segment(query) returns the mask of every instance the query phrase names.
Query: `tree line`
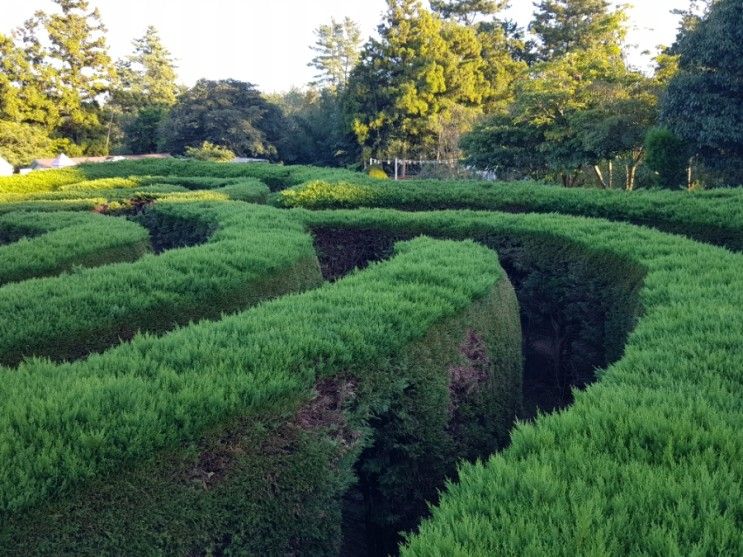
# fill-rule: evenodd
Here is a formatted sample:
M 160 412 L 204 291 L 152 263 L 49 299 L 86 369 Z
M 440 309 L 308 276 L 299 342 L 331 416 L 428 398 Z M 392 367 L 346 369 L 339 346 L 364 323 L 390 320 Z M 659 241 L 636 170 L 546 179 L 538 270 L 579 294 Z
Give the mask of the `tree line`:
M 652 76 L 630 67 L 626 60 L 626 12 L 604 0 L 541 0 L 536 2 L 532 20 L 525 30 L 504 17 L 505 0 L 389 0 L 377 34 L 364 43 L 357 25 L 347 18 L 318 27 L 310 65 L 318 71 L 308 88 L 270 95 L 262 94 L 253 84 L 232 80 L 199 80 L 191 89 L 177 85 L 175 62 L 153 26 L 133 42 L 133 53 L 121 60 L 110 59 L 100 14 L 84 0 L 54 0 L 56 13 L 38 12 L 10 35 L 0 35 L 0 153 L 16 165 L 63 151 L 70 155 L 165 151 L 228 158 L 231 154 L 297 163 L 351 166 L 369 158 L 465 159 L 467 166 L 495 171 L 500 177 L 557 180 L 568 186 L 592 184 L 605 188 L 633 189 L 639 185 L 688 186 L 696 183 L 743 184 L 743 0 L 699 0 L 683 11 L 676 41 L 657 56 Z

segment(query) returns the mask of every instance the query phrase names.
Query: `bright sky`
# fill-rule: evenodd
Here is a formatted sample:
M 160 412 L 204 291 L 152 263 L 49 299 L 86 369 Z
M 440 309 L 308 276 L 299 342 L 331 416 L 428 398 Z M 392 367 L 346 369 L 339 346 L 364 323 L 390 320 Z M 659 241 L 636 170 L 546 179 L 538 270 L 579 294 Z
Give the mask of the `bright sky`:
M 348 15 L 360 25 L 365 37 L 374 33 L 385 7 L 385 0 L 90 0 L 91 6 L 97 6 L 109 31 L 107 36 L 111 53 L 115 59 L 131 52 L 131 41 L 142 34 L 150 23 L 157 27 L 166 46 L 176 57 L 180 82 L 191 85 L 199 78 L 219 79 L 231 78 L 254 83 L 264 92 L 286 91 L 293 86 L 303 87 L 312 78 L 313 69 L 306 66 L 312 56 L 309 46 L 314 42 L 314 29 L 333 18 L 340 19 Z M 671 44 L 675 36 L 678 19 L 669 13 L 671 9 L 688 7 L 688 0 L 635 0 L 630 12 L 630 30 L 628 42 L 636 46 L 631 50 L 630 60 L 633 65 L 644 68 L 649 66 L 649 57 L 641 53 L 647 50 L 655 52 L 657 44 Z M 39 9 L 53 10 L 52 0 L 2 0 L 0 32 L 8 33 Z M 523 25 L 529 23 L 533 0 L 511 0 L 509 16 Z

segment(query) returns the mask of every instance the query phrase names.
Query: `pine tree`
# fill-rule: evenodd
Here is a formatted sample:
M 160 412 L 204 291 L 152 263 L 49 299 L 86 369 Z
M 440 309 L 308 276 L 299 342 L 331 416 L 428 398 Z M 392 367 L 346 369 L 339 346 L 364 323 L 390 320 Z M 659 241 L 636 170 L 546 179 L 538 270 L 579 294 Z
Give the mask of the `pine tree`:
M 347 98 L 353 128 L 359 143 L 373 153 L 383 156 L 446 157 L 454 155 L 458 134 L 469 127 L 492 96 L 493 88 L 486 78 L 487 63 L 482 56 L 483 48 L 475 28 L 444 20 L 422 6 L 418 0 L 388 0 L 388 10 L 379 29 L 379 39 L 372 39 L 365 47 L 360 65 L 353 74 Z
M 96 8 L 90 12 L 87 0 L 53 0 L 61 8 L 61 13 L 48 14 L 39 10 L 24 26 L 22 32 L 27 54 L 35 70 L 44 76 L 47 95 L 59 107 L 60 118 L 57 133 L 79 144 L 89 153 L 99 153 L 105 150 L 106 128 L 101 122 L 100 102 L 105 94 L 109 92 L 116 72 L 107 51 L 105 36 L 106 29 Z M 40 37 L 42 29 L 47 33 L 45 37 Z
M 154 26 L 148 26 L 143 36 L 133 41 L 133 53 L 117 63 L 117 71 L 120 82 L 121 93 L 128 94 L 135 105 L 144 107 L 161 106 L 171 106 L 175 103 L 179 90 L 176 80 L 175 64 L 172 55 L 163 44 L 157 30 Z
M 538 36 L 540 57 L 545 60 L 558 58 L 572 51 L 598 48 L 609 49 L 618 52 L 625 34 L 624 23 L 627 17 L 621 8 L 611 11 L 609 0 L 541 0 L 536 6 L 534 17 L 529 29 Z
M 361 41 L 361 33 L 356 23 L 347 16 L 341 23 L 332 18 L 330 24 L 318 27 L 315 32 L 317 39 L 312 49 L 317 54 L 308 65 L 317 69 L 319 73 L 315 77 L 314 86 L 328 86 L 336 91 L 346 87 L 351 72 L 359 60 Z

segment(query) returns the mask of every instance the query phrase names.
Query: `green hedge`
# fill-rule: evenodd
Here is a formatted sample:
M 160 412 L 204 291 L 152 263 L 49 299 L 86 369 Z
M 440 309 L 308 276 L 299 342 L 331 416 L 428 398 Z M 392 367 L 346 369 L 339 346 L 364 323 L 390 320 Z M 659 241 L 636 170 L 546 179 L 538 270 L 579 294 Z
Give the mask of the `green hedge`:
M 743 188 L 733 188 L 722 191 L 698 192 L 642 191 L 631 192 L 590 189 L 568 189 L 533 183 L 505 183 L 474 181 L 411 181 L 375 183 L 313 181 L 279 193 L 276 201 L 280 206 L 319 209 L 369 207 L 385 207 L 404 210 L 436 210 L 465 209 L 522 212 L 558 213 L 603 218 L 654 227 L 667 232 L 679 233 L 704 242 L 724 246 L 736 251 L 743 251 Z
M 0 214 L 0 241 L 15 242 L 0 247 L 0 285 L 29 278 L 55 275 L 76 267 L 93 267 L 118 262 L 135 260 L 150 250 L 149 237 L 145 229 L 132 222 L 119 219 L 110 219 L 98 214 L 65 212 L 41 213 L 24 211 Z
M 57 188 L 61 186 L 81 181 L 85 179 L 85 175 L 76 168 L 67 168 L 69 169 L 34 171 L 24 175 L 17 175 L 0 177 L 0 194 L 17 193 L 22 193 L 26 194 L 38 191 L 49 191 Z
M 121 339 L 128 339 L 139 330 L 164 331 L 194 319 L 219 317 L 222 312 L 241 309 L 262 299 L 319 284 L 320 277 L 311 239 L 298 224 L 293 223 L 276 209 L 231 203 L 193 203 L 161 202 L 139 219 L 150 228 L 153 246 L 158 250 L 182 246 L 206 240 L 206 244 L 167 251 L 158 256 L 148 255 L 133 263 L 78 270 L 66 276 L 38 279 L 7 285 L 0 289 L 0 362 L 6 365 L 16 365 L 22 358 L 34 355 L 58 359 L 79 357 L 105 348 Z
M 30 211 L 40 213 L 63 211 L 92 211 L 97 207 L 106 203 L 108 200 L 102 197 L 81 198 L 71 199 L 28 201 L 0 203 L 0 214 L 4 214 L 19 211 Z
M 94 179 L 124 176 L 168 176 L 172 179 L 177 176 L 196 177 L 202 176 L 211 179 L 224 179 L 257 178 L 275 191 L 312 180 L 371 180 L 363 174 L 347 170 L 297 165 L 282 165 L 262 163 L 236 164 L 176 159 L 158 159 L 160 160 L 122 161 L 113 163 L 82 165 L 76 168 L 89 179 Z M 2 187 L 0 182 L 0 192 Z
M 511 447 L 482 463 L 462 465 L 459 482 L 450 484 L 439 505 L 403 549 L 403 555 L 583 555 L 587 554 L 740 555 L 743 551 L 741 485 L 743 456 L 741 381 L 743 314 L 743 257 L 728 251 L 647 229 L 605 221 L 553 215 L 517 215 L 465 212 L 410 213 L 373 210 L 299 213 L 308 225 L 417 234 L 425 233 L 452 238 L 475 238 L 489 246 L 519 240 L 530 246 L 528 251 L 552 251 L 555 241 L 581 249 L 601 272 L 616 276 L 645 270 L 636 325 L 625 346 L 614 346 L 621 358 L 599 374 L 599 382 L 576 394 L 574 404 L 563 412 L 539 417 L 534 423 L 518 425 L 512 434 Z
M 320 289 L 283 298 L 222 320 L 189 326 L 156 339 L 148 335 L 77 363 L 59 365 L 37 360 L 0 373 L 5 402 L 0 418 L 0 509 L 0 543 L 6 550 L 35 554 L 167 553 L 334 554 L 339 550 L 342 496 L 353 480 L 353 466 L 361 459 L 368 488 L 419 504 L 453 468 L 456 456 L 490 439 L 489 451 L 503 445 L 520 400 L 520 335 L 515 297 L 494 253 L 471 242 L 446 242 L 422 238 L 397 246 L 397 257 Z M 377 431 L 371 419 L 392 417 Z M 462 348 L 474 339 L 478 342 L 476 354 Z M 414 486 L 407 483 L 412 472 L 420 479 Z M 406 460 L 390 460 L 406 450 Z M 399 519 L 380 512 L 380 520 Z M 463 414 L 476 419 L 460 423 Z

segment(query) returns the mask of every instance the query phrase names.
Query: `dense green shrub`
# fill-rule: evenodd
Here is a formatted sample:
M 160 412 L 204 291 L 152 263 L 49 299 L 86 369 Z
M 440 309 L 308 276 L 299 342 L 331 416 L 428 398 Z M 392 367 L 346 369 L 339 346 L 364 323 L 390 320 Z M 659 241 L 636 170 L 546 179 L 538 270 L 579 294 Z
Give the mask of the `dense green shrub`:
M 81 181 L 85 179 L 85 175 L 80 172 L 78 168 L 69 168 L 67 169 L 55 170 L 35 171 L 25 175 L 16 175 L 4 177 L 0 177 L 0 194 L 13 193 L 29 193 L 37 191 L 47 191 L 52 190 L 60 186 Z
M 332 181 L 345 180 L 371 180 L 365 175 L 347 170 L 296 165 L 279 165 L 263 163 L 235 164 L 224 164 L 202 161 L 174 159 L 154 159 L 137 161 L 123 161 L 104 164 L 83 165 L 77 168 L 89 179 L 123 176 L 174 176 L 221 178 L 257 178 L 269 186 L 273 192 L 312 180 L 328 180 Z
M 376 165 L 370 167 L 367 173 L 370 178 L 381 180 L 388 180 L 388 175 L 381 166 Z
M 363 449 L 368 448 L 365 480 L 381 491 L 392 489 L 398 498 L 410 472 L 420 476 L 419 487 L 430 493 L 454 464 L 455 448 L 491 435 L 492 448 L 503 443 L 519 403 L 520 341 L 517 311 L 512 291 L 494 253 L 477 244 L 420 239 L 399 246 L 396 258 L 309 293 L 287 297 L 234 316 L 187 327 L 160 338 L 146 336 L 83 361 L 60 365 L 31 360 L 16 371 L 0 371 L 0 385 L 6 396 L 6 412 L 0 415 L 1 455 L 5 465 L 0 471 L 2 522 L 0 541 L 5 548 L 21 548 L 27 553 L 218 552 L 333 554 L 339 547 L 341 497 L 352 481 L 353 467 Z M 412 457 L 385 469 L 385 477 L 375 480 L 371 473 L 402 448 Z M 369 419 L 393 409 L 397 423 L 388 422 L 377 436 Z M 460 347 L 475 335 L 482 343 L 477 358 Z M 479 419 L 451 430 L 462 412 Z M 412 489 L 408 503 L 422 495 Z
M 235 153 L 228 148 L 217 145 L 205 140 L 199 147 L 187 146 L 185 149 L 185 156 L 191 158 L 198 160 L 203 161 L 226 162 L 235 159 Z
M 406 554 L 741 554 L 741 445 L 740 363 L 743 359 L 743 261 L 738 254 L 653 230 L 603 220 L 556 215 L 471 212 L 407 213 L 387 210 L 283 212 L 223 200 L 241 190 L 234 182 L 249 175 L 277 189 L 314 180 L 316 184 L 275 196 L 280 204 L 322 208 L 373 206 L 410 210 L 462 208 L 581 215 L 647 225 L 743 251 L 743 192 L 610 192 L 560 189 L 527 184 L 405 182 L 380 184 L 346 171 L 266 165 L 225 165 L 167 160 L 85 166 L 74 180 L 137 175 L 143 187 L 158 187 L 154 176 L 172 173 L 175 186 L 200 189 L 199 180 L 209 180 L 210 191 L 169 192 L 143 219 L 158 250 L 213 236 L 207 245 L 165 251 L 160 259 L 178 253 L 179 292 L 232 276 L 235 252 L 266 265 L 287 250 L 281 240 L 312 250 L 304 227 L 316 232 L 316 248 L 341 250 L 358 240 L 359 255 L 323 261 L 327 276 L 335 278 L 357 265 L 390 255 L 393 241 L 423 234 L 481 244 L 420 240 L 402 246 L 396 258 L 314 291 L 266 303 L 238 315 L 186 327 L 157 338 L 146 336 L 68 365 L 35 359 L 0 372 L 0 460 L 0 546 L 16 553 L 249 553 L 336 553 L 341 535 L 340 500 L 357 477 L 368 528 L 390 542 L 397 527 L 410 528 L 457 455 L 473 458 L 501 446 L 517 403 L 508 371 L 494 377 L 510 404 L 493 404 L 476 396 L 450 414 L 457 417 L 442 435 L 442 409 L 457 390 L 443 389 L 442 370 L 454 377 L 477 376 L 483 336 L 470 327 L 496 332 L 487 343 L 490 355 L 513 345 L 514 320 L 499 309 L 513 305 L 493 287 L 501 272 L 489 247 L 497 250 L 515 284 L 528 330 L 558 325 L 557 340 L 566 346 L 556 370 L 577 386 L 597 378 L 585 391 L 575 392 L 573 407 L 516 426 L 510 447 L 481 463 L 463 464 L 431 516 L 405 543 Z M 117 310 L 150 299 L 133 287 L 117 298 L 105 296 L 130 280 L 126 273 L 96 287 L 103 302 L 95 316 L 127 323 Z M 39 292 L 46 305 L 16 292 L 17 305 L 8 305 L 0 315 L 19 317 L 30 303 L 43 318 L 61 307 L 86 320 L 75 299 Z M 55 292 L 82 285 L 78 277 L 129 268 L 158 257 L 148 257 L 137 263 L 77 271 L 59 279 Z M 46 211 L 89 206 L 90 200 L 55 200 L 0 205 L 0 213 L 21 205 Z M 234 252 L 217 242 L 207 214 L 229 215 Z M 172 305 L 167 276 L 158 288 L 172 318 L 190 309 Z M 253 216 L 271 230 L 256 243 Z M 46 283 L 44 279 L 0 287 L 0 292 Z M 65 182 L 56 177 L 34 189 L 58 190 Z M 10 189 L 1 191 L 30 191 L 21 181 Z M 157 277 L 159 266 L 137 269 Z
M 252 203 L 264 204 L 268 202 L 270 190 L 264 183 L 256 179 L 252 179 L 248 178 L 239 180 L 232 184 L 226 185 L 215 189 L 214 192 L 226 195 L 230 199 L 238 201 L 242 201 Z
M 0 285 L 29 278 L 55 275 L 76 267 L 92 267 L 118 262 L 135 260 L 150 250 L 149 237 L 146 230 L 134 223 L 118 219 L 108 219 L 99 214 L 62 212 L 42 213 L 23 211 L 0 214 L 0 242 L 15 242 L 0 247 Z

